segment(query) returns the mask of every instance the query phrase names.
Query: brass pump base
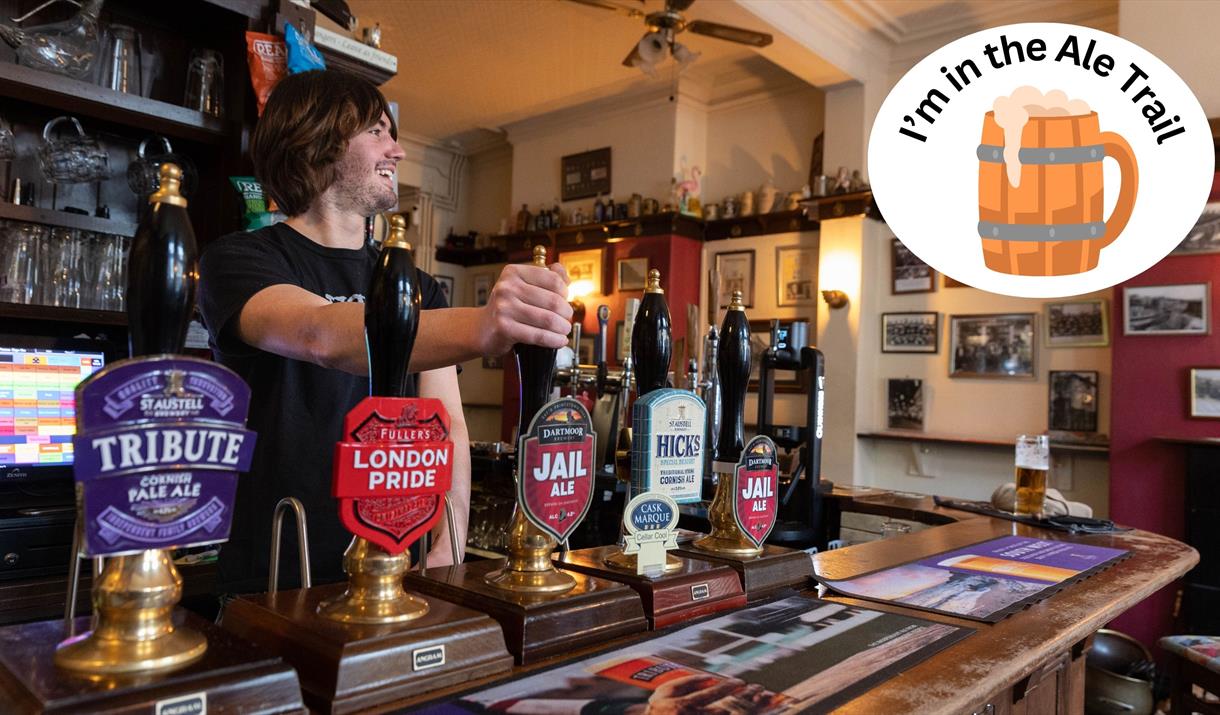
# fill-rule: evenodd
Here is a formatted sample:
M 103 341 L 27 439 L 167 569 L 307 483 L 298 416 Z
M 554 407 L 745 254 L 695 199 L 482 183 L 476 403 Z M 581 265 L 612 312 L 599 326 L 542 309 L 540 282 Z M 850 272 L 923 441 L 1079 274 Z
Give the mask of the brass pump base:
M 551 560 L 551 554 L 557 542 L 539 529 L 525 517 L 521 507 L 516 506 L 510 528 L 507 563 L 504 568 L 495 570 L 484 575 L 485 582 L 494 587 L 513 592 L 531 594 L 556 594 L 565 593 L 575 588 L 577 582 L 574 577 L 555 568 Z
M 406 551 L 398 555 L 392 555 L 363 538 L 355 537 L 344 554 L 344 567 L 349 576 L 349 585 L 343 594 L 318 605 L 317 612 L 320 616 L 344 623 L 377 625 L 407 622 L 421 617 L 428 613 L 430 607 L 426 600 L 408 593 L 403 589 L 403 578 L 410 565 L 410 554 Z
M 603 561 L 607 566 L 633 573 L 637 573 L 637 553 L 628 554 L 620 550 L 606 557 Z M 679 558 L 667 553 L 662 573 L 669 574 L 682 570 L 683 562 Z
M 718 555 L 742 558 L 749 558 L 761 555 L 764 549 L 755 546 L 741 531 L 733 517 L 731 500 L 733 496 L 731 492 L 734 480 L 732 474 L 719 473 L 713 501 L 710 508 L 708 517 L 712 528 L 712 533 L 694 541 L 693 546 L 697 549 Z
M 91 632 L 65 641 L 58 646 L 54 658 L 57 667 L 83 675 L 124 675 L 173 670 L 187 665 L 202 657 L 208 646 L 206 638 L 198 632 L 173 626 L 171 614 L 182 594 L 182 580 L 165 550 L 148 550 L 137 554 L 110 558 L 93 589 L 93 598 L 96 626 Z

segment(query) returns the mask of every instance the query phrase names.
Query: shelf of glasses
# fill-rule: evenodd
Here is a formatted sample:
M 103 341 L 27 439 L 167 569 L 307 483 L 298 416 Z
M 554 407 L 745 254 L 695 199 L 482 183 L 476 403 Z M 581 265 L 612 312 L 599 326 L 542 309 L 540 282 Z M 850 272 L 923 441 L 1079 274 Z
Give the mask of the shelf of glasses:
M 0 202 L 0 219 L 82 230 L 99 233 L 133 237 L 138 224 L 114 219 L 98 218 L 81 214 Z
M 48 306 L 33 304 L 19 304 L 0 302 L 0 318 L 32 320 L 50 322 L 104 325 L 126 326 L 128 322 L 126 312 Z
M 181 106 L 117 91 L 91 83 L 7 62 L 0 62 L 0 96 L 55 108 L 74 115 L 131 126 L 147 132 L 218 145 L 225 142 L 230 133 L 230 126 L 226 121 Z

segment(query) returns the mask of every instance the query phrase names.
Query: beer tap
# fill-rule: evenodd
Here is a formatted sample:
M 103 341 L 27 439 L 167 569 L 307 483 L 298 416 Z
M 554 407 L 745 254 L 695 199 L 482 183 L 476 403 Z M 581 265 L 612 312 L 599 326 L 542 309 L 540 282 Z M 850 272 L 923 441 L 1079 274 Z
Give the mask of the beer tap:
M 509 530 L 508 557 L 504 568 L 490 572 L 484 577 L 488 584 L 502 589 L 524 593 L 563 593 L 575 587 L 576 582 L 572 575 L 556 570 L 550 556 L 557 542 L 528 519 L 519 502 L 515 507 Z M 519 376 L 519 429 L 524 432 L 534 417 L 548 402 L 552 389 L 557 349 L 518 343 L 513 348 Z M 537 244 L 533 250 L 533 265 L 546 268 L 546 247 Z M 519 449 L 517 455 L 517 480 L 525 479 L 529 476 L 521 473 L 524 456 Z
M 390 235 L 383 244 L 373 274 L 364 308 L 365 333 L 369 368 L 369 388 L 371 396 L 408 397 L 409 363 L 418 329 L 421 300 L 418 275 L 411 245 L 407 242 L 405 220 L 400 216 L 392 216 Z M 385 623 L 409 620 L 424 615 L 428 610 L 428 602 L 405 592 L 402 578 L 410 566 L 410 550 L 395 555 L 361 537 L 355 537 L 343 554 L 343 567 L 349 578 L 348 588 L 343 594 L 318 605 L 318 614 L 335 620 L 356 623 Z M 426 537 L 421 543 L 421 561 L 426 557 Z
M 706 406 L 705 478 L 710 479 L 714 473 L 713 468 L 713 457 L 719 435 L 721 403 L 721 394 L 717 363 L 717 355 L 719 343 L 719 336 L 715 325 L 710 325 L 705 338 L 703 355 L 704 377 L 700 384 L 701 396 Z
M 198 279 L 198 253 L 193 229 L 186 211 L 187 201 L 180 193 L 182 171 L 175 164 L 162 164 L 160 188 L 148 198 L 151 208 L 147 221 L 142 222 L 132 243 L 128 263 L 127 307 L 129 326 L 129 349 L 131 357 L 181 353 L 192 316 Z
M 708 513 L 713 533 L 694 542 L 696 548 L 722 554 L 738 556 L 752 556 L 761 552 L 740 532 L 733 515 L 732 492 L 737 461 L 741 458 L 744 445 L 744 406 L 750 371 L 751 349 L 749 328 L 740 291 L 734 291 L 721 328 L 717 353 L 717 372 L 722 391 L 719 432 L 715 447 L 713 468 L 717 478 L 714 499 Z
M 595 359 L 597 366 L 597 396 L 599 400 L 605 392 L 608 372 L 607 363 L 607 335 L 610 312 L 609 306 L 603 304 L 598 306 L 597 317 L 599 328 L 599 333 L 595 348 Z
M 699 390 L 699 373 L 698 362 L 696 358 L 692 357 L 688 359 L 685 382 L 685 388 L 692 393 L 698 394 Z

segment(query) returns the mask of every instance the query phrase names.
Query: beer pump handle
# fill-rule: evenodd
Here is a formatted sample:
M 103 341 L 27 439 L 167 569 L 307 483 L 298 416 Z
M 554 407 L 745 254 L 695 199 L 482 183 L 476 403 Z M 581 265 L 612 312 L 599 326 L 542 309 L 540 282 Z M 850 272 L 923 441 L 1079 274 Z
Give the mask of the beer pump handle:
M 536 413 L 547 403 L 552 390 L 555 361 L 557 349 L 534 345 L 516 344 L 513 349 L 516 358 L 519 380 L 519 432 L 524 435 Z M 533 265 L 546 268 L 546 247 L 537 244 L 533 250 Z
M 717 356 L 717 369 L 720 386 L 721 408 L 720 430 L 715 450 L 714 462 L 735 463 L 740 458 L 744 443 L 744 423 L 743 414 L 750 371 L 751 349 L 749 328 L 740 292 L 735 291 L 721 328 Z
M 598 305 L 597 316 L 599 328 L 599 334 L 595 346 L 595 359 L 597 367 L 597 395 L 599 399 L 605 393 L 606 383 L 608 375 L 607 356 L 607 334 L 610 312 L 608 305 Z
M 660 271 L 653 269 L 648 272 L 646 290 L 632 325 L 631 350 L 637 386 L 637 396 L 641 397 L 652 391 L 666 386 L 672 355 L 672 336 L 670 315 L 660 283 Z
M 411 246 L 406 239 L 406 224 L 402 216 L 392 216 L 390 233 L 383 245 L 373 274 L 365 307 L 365 324 L 371 396 L 406 397 L 409 373 L 409 363 L 418 328 L 421 300 L 418 275 L 413 258 Z
M 129 349 L 131 357 L 181 352 L 194 309 L 198 275 L 198 254 L 195 236 L 186 208 L 187 202 L 180 192 L 182 170 L 175 164 L 165 163 L 160 166 L 159 187 L 148 199 L 151 206 L 136 230 L 129 256 L 127 287 L 127 308 L 129 327 Z

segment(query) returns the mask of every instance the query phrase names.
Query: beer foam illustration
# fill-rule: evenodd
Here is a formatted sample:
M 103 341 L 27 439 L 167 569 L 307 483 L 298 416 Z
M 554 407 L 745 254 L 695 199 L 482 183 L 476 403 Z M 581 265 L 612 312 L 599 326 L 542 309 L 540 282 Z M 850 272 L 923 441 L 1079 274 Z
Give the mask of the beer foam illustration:
M 1063 116 L 1083 116 L 1092 112 L 1085 100 L 1071 99 L 1062 90 L 1052 90 L 1045 94 L 1035 87 L 1023 86 L 1018 88 L 1009 97 L 998 97 L 992 105 L 996 122 L 1003 130 L 1005 139 L 1004 146 L 1004 158 L 1009 183 L 1014 187 L 1019 187 L 1022 166 L 1019 157 L 1022 131 L 1030 117 Z

